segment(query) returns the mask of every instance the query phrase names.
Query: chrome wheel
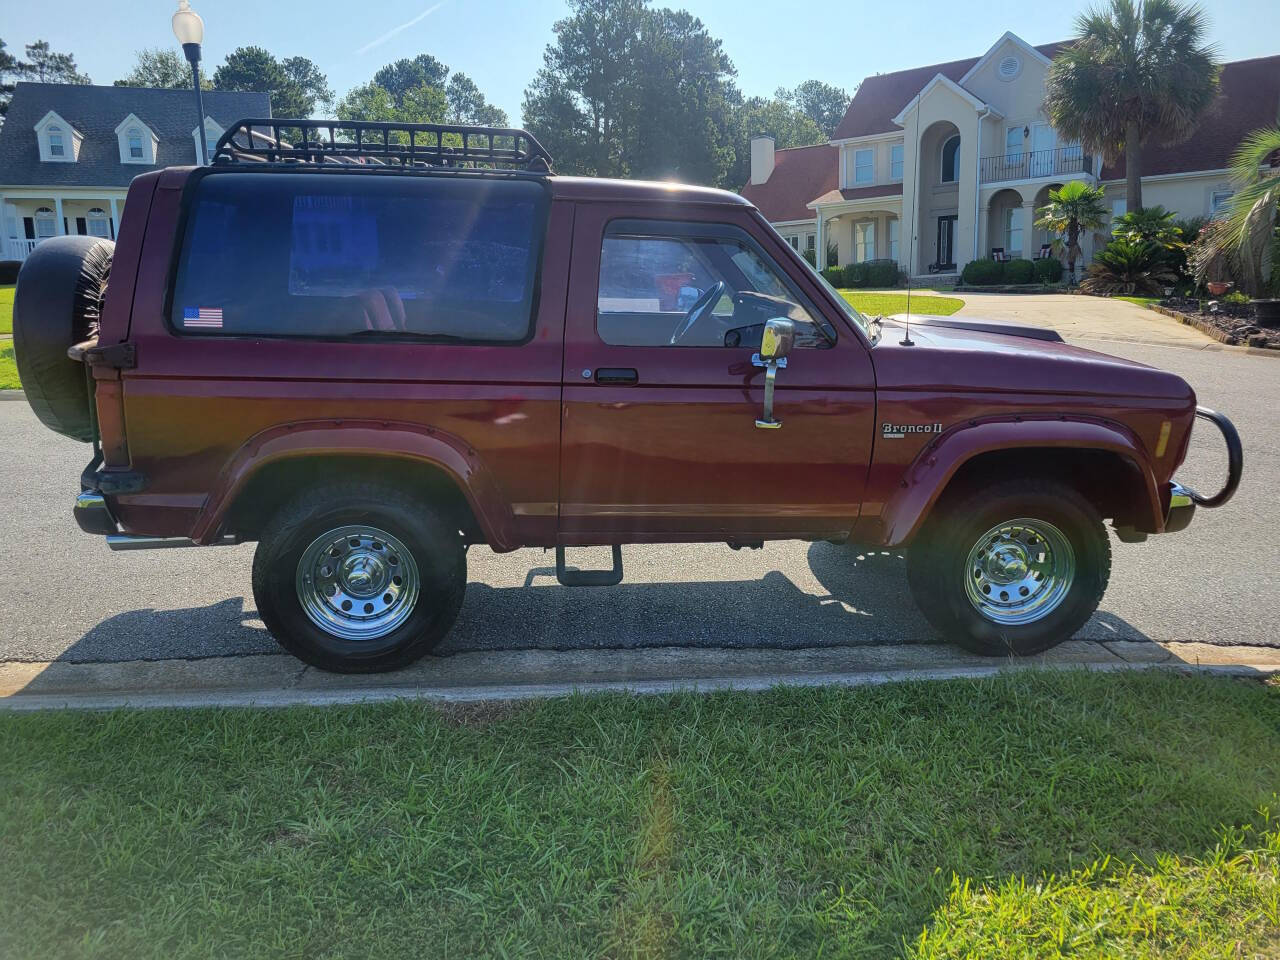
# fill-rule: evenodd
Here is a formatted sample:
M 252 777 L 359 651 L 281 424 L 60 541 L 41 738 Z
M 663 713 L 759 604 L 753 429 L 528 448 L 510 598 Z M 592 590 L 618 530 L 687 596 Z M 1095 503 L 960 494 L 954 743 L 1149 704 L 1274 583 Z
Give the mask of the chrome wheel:
M 418 600 L 420 585 L 418 569 L 411 553 L 398 539 L 375 527 L 364 525 L 350 525 L 332 529 L 314 540 L 301 555 L 296 572 L 296 591 L 301 607 L 312 622 L 327 633 L 346 640 L 374 640 L 389 634 L 404 623 L 412 613 Z
M 1018 625 L 1032 623 L 1045 617 L 1061 604 L 1069 592 L 1075 578 L 1075 555 L 1070 543 L 1061 530 L 1046 521 L 1031 519 L 1015 519 L 991 528 L 978 540 L 969 553 L 965 568 L 965 595 L 982 616 L 999 625 Z

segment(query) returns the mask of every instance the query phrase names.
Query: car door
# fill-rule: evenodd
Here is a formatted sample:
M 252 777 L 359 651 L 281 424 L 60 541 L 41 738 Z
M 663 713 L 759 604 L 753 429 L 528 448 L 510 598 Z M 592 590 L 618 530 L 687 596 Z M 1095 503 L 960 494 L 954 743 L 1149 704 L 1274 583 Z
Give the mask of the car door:
M 857 517 L 871 451 L 875 385 L 866 343 L 843 317 L 825 317 L 816 306 L 824 297 L 818 282 L 750 211 L 728 207 L 681 206 L 679 218 L 646 219 L 647 210 L 629 205 L 582 203 L 575 217 L 574 253 L 566 322 L 560 486 L 560 542 L 567 544 L 673 540 L 752 540 L 835 535 L 848 530 Z M 766 371 L 753 363 L 765 319 L 788 315 L 797 325 L 797 345 L 777 378 L 775 410 L 781 429 L 759 429 Z M 710 295 L 715 299 L 690 327 L 690 309 Z

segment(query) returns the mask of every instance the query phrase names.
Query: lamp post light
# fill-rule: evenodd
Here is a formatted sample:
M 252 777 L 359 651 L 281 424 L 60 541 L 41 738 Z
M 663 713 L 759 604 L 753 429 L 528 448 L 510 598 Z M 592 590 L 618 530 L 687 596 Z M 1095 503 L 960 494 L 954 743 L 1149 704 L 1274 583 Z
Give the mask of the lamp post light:
M 172 27 L 174 35 L 182 47 L 186 58 L 191 65 L 198 120 L 197 126 L 201 152 L 200 165 L 208 164 L 208 156 L 200 80 L 199 65 L 204 29 L 203 19 L 190 8 L 189 0 L 178 0 L 178 9 L 172 17 Z

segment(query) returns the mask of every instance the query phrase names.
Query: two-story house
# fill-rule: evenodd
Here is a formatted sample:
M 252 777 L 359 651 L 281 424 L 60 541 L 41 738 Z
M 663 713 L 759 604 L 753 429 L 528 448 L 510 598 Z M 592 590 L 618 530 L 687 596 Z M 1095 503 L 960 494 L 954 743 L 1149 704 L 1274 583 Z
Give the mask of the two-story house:
M 114 238 L 129 182 L 139 174 L 167 166 L 203 164 L 193 93 L 185 90 L 36 83 L 17 83 L 0 135 L 0 259 L 22 260 L 45 238 L 69 233 Z M 205 135 L 210 152 L 227 126 L 242 118 L 270 116 L 269 94 L 209 91 L 203 93 Z
M 898 261 L 911 275 L 935 280 L 957 273 L 970 260 L 1000 250 L 1013 257 L 1034 257 L 1051 238 L 1033 224 L 1051 189 L 1075 178 L 1103 187 L 1113 216 L 1125 213 L 1124 159 L 1105 163 L 1059 135 L 1042 112 L 1047 69 L 1060 43 L 1032 46 L 1007 32 L 981 57 L 873 76 L 863 81 L 829 144 L 775 151 L 771 136 L 752 138 L 750 181 L 742 190 L 796 249 L 822 250 L 834 244 L 839 264 L 886 258 Z M 1232 194 L 1227 168 L 1232 153 L 1249 130 L 1276 123 L 1280 108 L 1280 55 L 1225 64 L 1220 95 L 1190 139 L 1172 146 L 1149 143 L 1144 155 L 1143 200 L 1147 206 L 1162 205 L 1182 217 L 1213 216 Z M 1083 238 L 1086 259 L 1106 235 Z

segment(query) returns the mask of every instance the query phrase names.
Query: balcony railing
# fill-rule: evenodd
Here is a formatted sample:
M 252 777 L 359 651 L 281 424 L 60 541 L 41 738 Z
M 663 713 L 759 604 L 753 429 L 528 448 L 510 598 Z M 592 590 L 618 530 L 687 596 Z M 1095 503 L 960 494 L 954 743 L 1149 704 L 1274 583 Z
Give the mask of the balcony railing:
M 1007 181 L 1057 177 L 1081 173 L 1090 174 L 1094 173 L 1092 157 L 1084 154 L 1081 147 L 1077 145 L 1060 147 L 1054 149 L 1016 153 L 980 159 L 980 182 L 984 184 Z

